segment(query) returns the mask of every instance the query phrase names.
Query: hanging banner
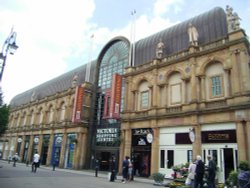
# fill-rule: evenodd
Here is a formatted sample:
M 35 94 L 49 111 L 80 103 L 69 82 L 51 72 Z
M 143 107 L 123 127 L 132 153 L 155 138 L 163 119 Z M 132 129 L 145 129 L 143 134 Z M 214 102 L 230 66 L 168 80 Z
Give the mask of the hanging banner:
M 118 74 L 115 74 L 113 75 L 112 84 L 111 100 L 110 107 L 110 118 L 112 118 L 116 119 L 120 118 L 120 112 L 121 98 L 122 82 L 122 76 Z
M 74 123 L 79 123 L 81 122 L 81 118 L 83 109 L 83 100 L 84 92 L 84 88 L 80 86 L 78 86 L 76 87 L 75 98 L 73 110 L 72 121 Z

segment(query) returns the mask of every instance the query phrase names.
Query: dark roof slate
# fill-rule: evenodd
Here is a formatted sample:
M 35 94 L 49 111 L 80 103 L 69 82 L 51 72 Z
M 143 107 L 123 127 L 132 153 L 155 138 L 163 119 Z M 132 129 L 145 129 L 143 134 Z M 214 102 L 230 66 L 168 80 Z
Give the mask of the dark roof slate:
M 85 64 L 72 70 L 55 78 L 35 87 L 29 90 L 17 95 L 11 100 L 10 105 L 12 107 L 20 106 L 21 105 L 26 104 L 33 100 L 32 98 L 36 99 L 35 100 L 44 98 L 48 96 L 54 95 L 55 93 L 63 91 L 68 89 L 72 86 L 73 76 L 78 75 L 77 81 L 77 85 L 81 84 L 85 81 L 85 77 L 87 64 Z M 94 83 L 96 67 L 96 61 L 92 61 L 91 63 L 91 67 L 90 78 L 89 82 Z
M 179 52 L 183 50 L 188 49 L 189 45 L 189 39 L 187 30 L 190 22 L 194 26 L 195 26 L 199 34 L 198 42 L 200 46 L 201 45 L 214 41 L 227 36 L 228 31 L 227 30 L 227 23 L 226 14 L 224 10 L 220 7 L 216 7 L 216 8 L 183 22 L 152 35 L 146 38 L 140 40 L 135 43 L 135 66 L 152 61 L 156 57 L 155 53 L 156 49 L 156 45 L 161 41 L 165 44 L 164 55 L 165 57 L 172 54 Z
M 222 8 L 216 7 L 216 8 L 183 22 L 159 32 L 144 39 L 139 40 L 135 44 L 135 66 L 151 61 L 155 58 L 156 44 L 161 41 L 165 44 L 164 57 L 178 52 L 189 48 L 189 40 L 187 30 L 189 22 L 198 30 L 199 35 L 198 42 L 201 45 L 214 41 L 227 36 L 227 26 L 226 13 Z M 75 74 L 78 74 L 78 84 L 84 82 L 85 80 L 86 64 L 79 67 L 60 76 L 31 89 L 16 96 L 11 100 L 10 104 L 13 108 L 13 106 L 19 106 L 23 104 L 29 103 L 34 95 L 36 99 L 41 99 L 47 96 L 53 95 L 58 92 L 66 90 L 71 87 L 73 78 Z M 94 83 L 95 76 L 97 63 L 97 60 L 91 62 L 91 71 L 90 82 Z

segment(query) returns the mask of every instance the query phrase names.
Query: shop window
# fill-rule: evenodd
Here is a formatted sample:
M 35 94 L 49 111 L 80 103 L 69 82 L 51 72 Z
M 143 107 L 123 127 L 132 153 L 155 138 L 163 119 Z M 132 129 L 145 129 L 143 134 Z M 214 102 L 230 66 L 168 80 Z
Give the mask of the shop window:
M 208 150 L 208 154 L 212 156 L 214 161 L 215 161 L 215 162 L 217 166 L 218 160 L 217 162 L 218 156 L 217 150 Z
M 193 159 L 193 151 L 192 150 L 188 150 L 187 153 L 187 161 L 190 163 L 194 162 L 192 161 Z
M 165 150 L 161 150 L 160 153 L 160 168 L 165 168 Z
M 172 168 L 174 164 L 174 150 L 167 150 L 167 157 L 168 161 L 167 166 L 168 169 Z

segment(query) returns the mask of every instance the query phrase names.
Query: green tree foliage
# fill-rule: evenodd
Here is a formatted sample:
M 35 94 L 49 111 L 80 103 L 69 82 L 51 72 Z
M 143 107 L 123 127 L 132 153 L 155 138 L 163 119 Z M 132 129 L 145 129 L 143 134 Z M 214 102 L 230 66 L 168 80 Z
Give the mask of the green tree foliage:
M 8 122 L 9 110 L 9 106 L 3 103 L 3 100 L 2 93 L 0 93 L 0 136 L 4 133 L 7 128 Z

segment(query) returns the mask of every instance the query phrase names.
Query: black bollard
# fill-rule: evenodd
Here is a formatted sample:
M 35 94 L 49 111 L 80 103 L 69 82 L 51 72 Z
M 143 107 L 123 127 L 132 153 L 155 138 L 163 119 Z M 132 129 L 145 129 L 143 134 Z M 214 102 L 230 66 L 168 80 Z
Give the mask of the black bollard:
M 95 177 L 98 177 L 98 173 L 99 165 L 99 160 L 96 160 L 95 171 Z
M 53 171 L 55 171 L 56 163 L 57 162 L 53 162 Z

